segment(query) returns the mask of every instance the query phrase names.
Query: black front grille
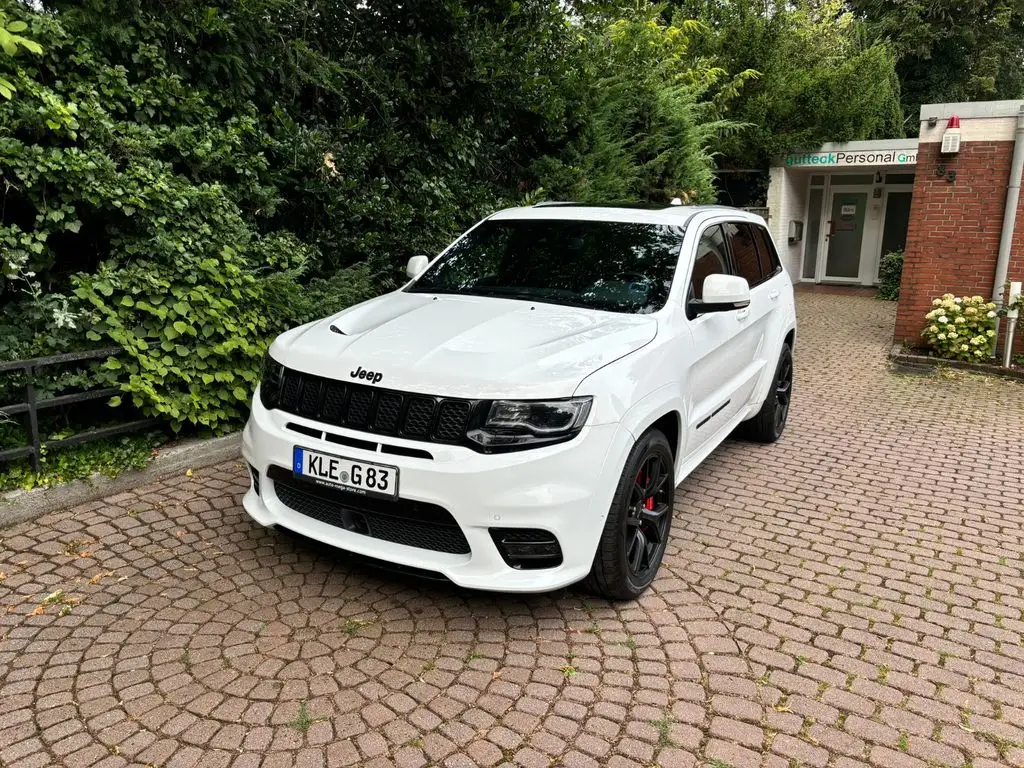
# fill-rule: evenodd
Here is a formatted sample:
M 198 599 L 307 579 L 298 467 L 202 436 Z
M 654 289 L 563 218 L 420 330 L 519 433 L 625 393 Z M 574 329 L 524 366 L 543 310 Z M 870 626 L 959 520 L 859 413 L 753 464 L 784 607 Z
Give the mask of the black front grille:
M 281 502 L 296 512 L 324 523 L 366 536 L 412 547 L 453 554 L 469 554 L 471 550 L 462 530 L 449 512 L 440 506 L 402 499 L 392 500 L 364 496 L 320 486 L 297 479 L 287 470 L 273 466 L 267 474 L 274 482 L 274 491 Z
M 286 412 L 314 419 L 327 424 L 384 435 L 396 436 L 410 439 L 455 444 L 464 441 L 473 412 L 474 401 L 445 398 L 380 389 L 358 384 L 352 384 L 285 369 L 282 376 L 278 398 L 268 400 L 276 407 Z

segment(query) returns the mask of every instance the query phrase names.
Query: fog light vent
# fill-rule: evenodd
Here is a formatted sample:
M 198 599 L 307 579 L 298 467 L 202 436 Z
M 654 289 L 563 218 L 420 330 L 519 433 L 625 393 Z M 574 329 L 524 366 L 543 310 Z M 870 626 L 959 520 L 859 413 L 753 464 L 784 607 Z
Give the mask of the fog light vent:
M 550 532 L 538 529 L 518 528 L 490 528 L 489 533 L 504 561 L 511 567 L 522 570 L 551 568 L 559 566 L 563 560 L 561 549 L 557 538 Z
M 258 497 L 260 494 L 260 474 L 258 470 L 250 464 L 248 466 L 251 477 L 252 482 L 252 486 Z

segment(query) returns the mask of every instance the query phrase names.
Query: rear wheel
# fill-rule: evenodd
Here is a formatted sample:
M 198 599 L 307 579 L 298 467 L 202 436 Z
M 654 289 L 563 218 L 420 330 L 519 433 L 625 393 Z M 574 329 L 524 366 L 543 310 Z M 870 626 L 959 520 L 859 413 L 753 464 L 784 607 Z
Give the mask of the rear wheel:
M 784 344 L 780 356 L 770 390 L 759 412 L 754 418 L 742 423 L 740 432 L 743 437 L 757 442 L 770 443 L 777 441 L 781 436 L 787 423 L 791 400 L 793 383 L 793 362 L 791 349 L 788 344 Z
M 607 598 L 619 600 L 634 599 L 647 590 L 657 574 L 665 552 L 670 532 L 675 488 L 673 455 L 668 441 L 660 431 L 652 429 L 643 435 L 629 454 L 609 511 L 590 574 L 585 583 L 587 588 Z

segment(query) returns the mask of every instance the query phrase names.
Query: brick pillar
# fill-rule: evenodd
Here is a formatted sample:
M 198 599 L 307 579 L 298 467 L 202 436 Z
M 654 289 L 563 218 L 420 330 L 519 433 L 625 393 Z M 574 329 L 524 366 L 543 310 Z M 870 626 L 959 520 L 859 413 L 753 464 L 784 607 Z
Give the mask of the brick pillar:
M 990 297 L 994 280 L 1013 145 L 1013 141 L 977 141 L 963 143 L 959 154 L 949 157 L 939 157 L 940 143 L 922 143 L 919 148 L 900 297 L 898 305 L 894 338 L 896 342 L 918 343 L 932 299 L 945 293 Z M 1013 279 L 1024 279 L 1024 201 L 1022 197 L 1010 274 Z M 937 175 L 936 166 L 941 163 L 958 174 L 953 183 Z

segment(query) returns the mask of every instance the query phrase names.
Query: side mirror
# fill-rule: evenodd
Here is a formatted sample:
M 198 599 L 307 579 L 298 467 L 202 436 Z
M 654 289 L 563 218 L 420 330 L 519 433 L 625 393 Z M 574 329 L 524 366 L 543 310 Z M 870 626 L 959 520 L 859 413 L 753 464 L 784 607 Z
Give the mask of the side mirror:
M 416 278 L 426 270 L 429 264 L 429 260 L 427 256 L 423 255 L 417 255 L 410 258 L 407 264 L 406 274 L 410 278 Z
M 750 290 L 748 282 L 742 277 L 723 274 L 711 274 L 706 277 L 703 284 L 703 296 L 702 300 L 692 299 L 687 304 L 688 313 L 690 317 L 708 313 L 734 311 L 748 307 L 750 303 Z

